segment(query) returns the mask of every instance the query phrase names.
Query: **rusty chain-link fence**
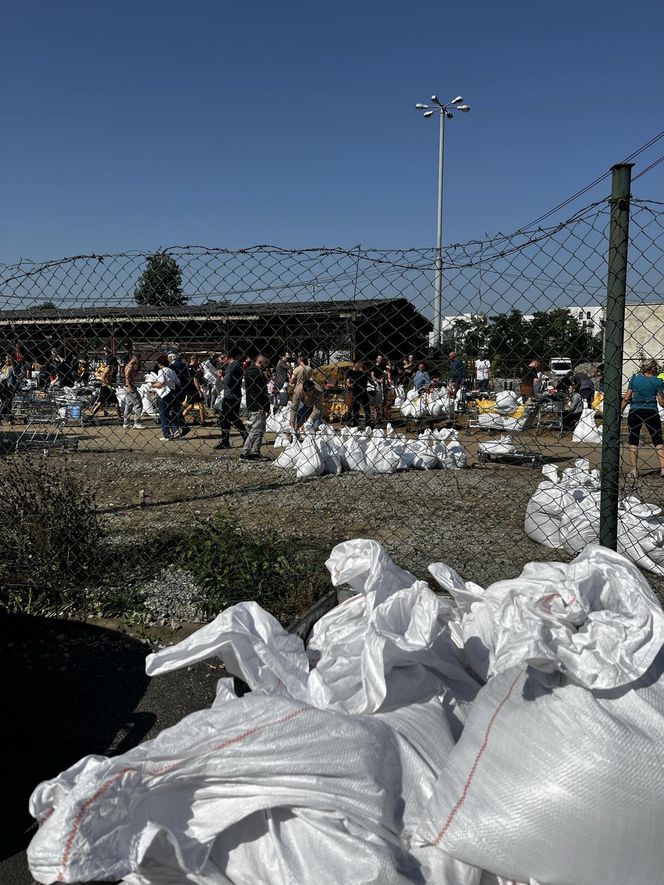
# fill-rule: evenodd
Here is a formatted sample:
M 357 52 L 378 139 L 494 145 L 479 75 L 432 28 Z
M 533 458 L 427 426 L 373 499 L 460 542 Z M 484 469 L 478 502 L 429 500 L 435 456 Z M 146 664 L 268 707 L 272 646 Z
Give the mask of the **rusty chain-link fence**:
M 655 577 L 664 571 L 664 526 L 657 511 L 664 499 L 664 449 L 659 446 L 657 376 L 664 367 L 664 205 L 627 199 L 630 233 L 622 221 L 627 263 L 624 318 L 610 299 L 611 340 L 607 342 L 607 287 L 610 223 L 615 194 L 555 226 L 445 248 L 441 324 L 434 317 L 435 251 L 430 250 L 312 249 L 168 247 L 156 253 L 93 255 L 0 267 L 1 447 L 0 527 L 2 606 L 11 611 L 135 614 L 151 622 L 202 618 L 239 598 L 255 598 L 287 619 L 306 609 L 325 585 L 323 562 L 332 545 L 348 537 L 371 537 L 383 543 L 399 563 L 418 572 L 441 559 L 478 584 L 517 574 L 525 562 L 569 556 L 600 534 L 600 499 L 614 483 L 618 546 Z M 603 428 L 605 384 L 620 398 L 635 374 L 629 417 Z M 619 445 L 618 479 L 601 461 Z M 616 335 L 624 333 L 624 354 L 617 365 Z

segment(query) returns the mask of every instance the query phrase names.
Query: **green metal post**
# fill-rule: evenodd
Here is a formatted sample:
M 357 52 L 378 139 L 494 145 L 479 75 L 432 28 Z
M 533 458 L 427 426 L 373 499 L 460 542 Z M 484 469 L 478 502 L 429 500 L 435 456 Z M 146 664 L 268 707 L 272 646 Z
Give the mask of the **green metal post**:
M 599 535 L 601 544 L 615 550 L 617 541 L 620 463 L 620 435 L 624 330 L 628 255 L 631 172 L 633 164 L 625 163 L 612 167 L 612 183 L 608 265 L 604 358 L 604 386 L 602 460 L 601 471 L 600 530 Z

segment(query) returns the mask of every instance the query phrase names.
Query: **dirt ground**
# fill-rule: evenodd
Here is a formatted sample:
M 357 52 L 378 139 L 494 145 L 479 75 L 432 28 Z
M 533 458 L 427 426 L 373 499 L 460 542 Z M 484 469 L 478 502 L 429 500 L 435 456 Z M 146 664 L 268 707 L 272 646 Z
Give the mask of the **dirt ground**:
M 282 450 L 273 448 L 274 435 L 267 435 L 263 450 L 269 461 L 246 463 L 239 461 L 239 437 L 231 437 L 235 448 L 220 452 L 213 450 L 219 437 L 217 427 L 194 427 L 186 439 L 160 443 L 158 428 L 152 422 L 143 430 L 124 430 L 110 417 L 98 427 L 67 427 L 68 448 L 54 448 L 48 456 L 93 488 L 111 540 L 130 545 L 133 538 L 158 537 L 161 530 L 201 521 L 223 507 L 230 507 L 244 527 L 259 534 L 268 527 L 289 538 L 318 542 L 326 549 L 349 537 L 371 537 L 383 543 L 401 565 L 422 574 L 431 561 L 445 560 L 467 578 L 482 584 L 518 574 L 527 561 L 566 558 L 531 541 L 523 532 L 524 507 L 542 477 L 538 468 L 491 463 L 481 464 L 477 458 L 477 443 L 497 437 L 485 433 L 460 431 L 460 438 L 470 457 L 467 470 L 408 471 L 388 476 L 369 476 L 353 473 L 297 481 L 294 471 L 277 468 L 272 462 Z M 563 468 L 583 456 L 598 465 L 600 448 L 573 444 L 568 433 L 563 437 L 530 434 L 512 434 L 519 451 L 548 456 Z M 625 480 L 624 491 L 638 494 L 649 503 L 664 504 L 664 478 L 659 477 L 652 448 L 643 448 L 642 477 L 636 488 Z

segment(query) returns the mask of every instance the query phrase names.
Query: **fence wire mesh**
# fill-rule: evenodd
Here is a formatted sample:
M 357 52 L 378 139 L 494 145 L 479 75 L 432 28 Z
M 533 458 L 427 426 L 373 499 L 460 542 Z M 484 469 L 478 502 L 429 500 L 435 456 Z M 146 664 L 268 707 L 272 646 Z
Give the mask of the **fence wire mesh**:
M 313 249 L 168 247 L 153 253 L 88 255 L 0 267 L 0 350 L 5 356 L 0 387 L 2 607 L 12 610 L 110 615 L 129 613 L 150 623 L 205 618 L 237 599 L 254 598 L 286 620 L 306 609 L 326 585 L 323 564 L 331 545 L 351 537 L 371 537 L 383 543 L 399 563 L 421 574 L 429 562 L 442 559 L 479 584 L 517 574 L 526 561 L 565 558 L 598 535 L 603 400 L 609 204 L 603 200 L 555 226 L 445 248 L 443 257 L 442 316 L 436 323 L 435 250 Z M 646 358 L 664 363 L 664 206 L 632 200 L 621 385 L 659 375 L 639 371 Z M 621 518 L 618 543 L 653 574 L 664 573 L 664 529 L 656 508 L 662 504 L 664 450 L 659 445 L 657 407 L 645 423 L 656 435 L 633 447 L 640 410 L 632 399 L 630 425 L 622 424 Z

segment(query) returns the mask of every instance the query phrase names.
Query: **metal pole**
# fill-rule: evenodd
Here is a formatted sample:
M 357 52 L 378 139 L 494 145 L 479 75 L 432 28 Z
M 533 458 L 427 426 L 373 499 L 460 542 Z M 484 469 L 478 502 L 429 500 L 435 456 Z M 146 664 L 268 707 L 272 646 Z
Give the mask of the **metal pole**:
M 604 359 L 604 377 L 603 430 L 601 476 L 600 523 L 600 544 L 615 550 L 617 542 L 620 460 L 620 436 L 624 327 L 626 294 L 631 173 L 633 164 L 624 163 L 612 167 L 612 183 L 607 286 Z
M 439 161 L 438 194 L 437 239 L 436 243 L 434 319 L 434 346 L 439 350 L 441 346 L 442 332 L 442 253 L 443 231 L 443 195 L 445 124 L 446 111 L 442 108 L 439 113 L 440 120 L 439 129 Z

